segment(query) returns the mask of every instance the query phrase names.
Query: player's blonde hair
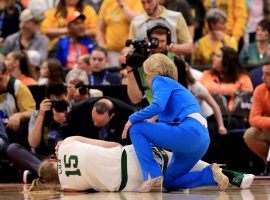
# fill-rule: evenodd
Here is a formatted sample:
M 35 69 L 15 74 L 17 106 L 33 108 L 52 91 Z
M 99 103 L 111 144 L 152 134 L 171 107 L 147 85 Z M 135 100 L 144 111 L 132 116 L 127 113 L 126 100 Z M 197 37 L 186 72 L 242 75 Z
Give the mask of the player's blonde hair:
M 33 191 L 44 190 L 44 186 L 41 184 L 52 183 L 59 183 L 59 179 L 58 177 L 57 170 L 56 170 L 52 161 L 52 159 L 47 159 L 43 161 L 42 161 L 40 165 L 38 175 L 39 173 L 39 178 L 33 180 L 32 184 L 30 187 L 29 191 Z
M 151 55 L 147 60 L 146 59 L 143 65 L 144 71 L 147 76 L 153 76 L 157 75 L 169 77 L 177 81 L 178 81 L 178 74 L 177 69 L 175 65 L 171 59 L 170 59 L 165 55 L 159 53 Z

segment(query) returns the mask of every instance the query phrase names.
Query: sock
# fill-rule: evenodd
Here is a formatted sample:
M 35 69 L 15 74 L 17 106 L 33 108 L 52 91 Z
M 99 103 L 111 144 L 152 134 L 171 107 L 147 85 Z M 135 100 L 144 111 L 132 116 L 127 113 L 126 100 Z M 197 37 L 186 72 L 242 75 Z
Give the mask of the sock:
M 222 173 L 228 177 L 229 178 L 229 182 L 233 185 L 240 187 L 241 184 L 244 176 L 244 174 L 242 173 L 230 170 L 222 169 Z

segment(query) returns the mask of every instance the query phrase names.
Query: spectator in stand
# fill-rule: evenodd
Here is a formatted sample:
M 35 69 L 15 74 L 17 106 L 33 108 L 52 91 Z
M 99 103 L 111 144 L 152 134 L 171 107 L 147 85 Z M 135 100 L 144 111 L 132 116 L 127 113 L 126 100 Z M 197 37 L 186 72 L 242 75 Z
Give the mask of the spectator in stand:
M 249 117 L 249 121 L 251 128 L 247 129 L 244 135 L 244 140 L 248 147 L 266 163 L 269 150 L 270 138 L 270 100 L 269 102 L 270 96 L 270 63 L 266 63 L 261 70 L 263 71 L 262 78 L 263 82 L 261 85 L 257 86 L 254 92 L 253 98 L 253 102 L 250 113 Z
M 247 68 L 248 69 L 256 68 L 260 66 L 267 61 L 266 54 L 267 48 L 270 38 L 270 20 L 266 18 L 262 20 L 261 20 L 258 25 L 256 31 L 256 41 L 246 46 L 242 49 L 240 54 L 239 56 L 240 62 L 242 66 Z
M 56 7 L 51 9 L 45 14 L 45 18 L 41 25 L 41 31 L 47 35 L 51 40 L 51 45 L 61 36 L 68 34 L 68 27 L 67 16 L 71 15 L 76 11 L 83 14 L 85 17 L 84 26 L 86 31 L 85 32 L 86 36 L 90 37 L 94 37 L 96 34 L 97 19 L 97 15 L 95 11 L 91 6 L 87 5 L 84 4 L 84 0 L 60 0 Z
M 41 85 L 47 85 L 59 83 L 64 83 L 65 81 L 64 73 L 60 61 L 54 58 L 50 58 L 52 59 L 49 59 L 42 64 L 40 71 L 40 77 L 38 81 L 38 84 Z
M 28 86 L 31 85 L 36 85 L 37 83 L 37 82 L 32 76 L 29 62 L 27 54 L 25 51 L 13 51 L 15 52 L 10 52 L 7 56 L 5 62 L 7 69 L 8 73 L 13 77 L 20 80 L 23 83 Z
M 134 17 L 143 12 L 143 9 L 140 0 L 104 0 L 100 8 L 99 15 L 97 33 L 97 42 L 99 46 L 105 48 L 108 52 L 109 62 L 109 66 L 119 67 L 119 61 L 120 52 L 125 46 L 126 41 L 128 38 L 128 34 L 130 23 Z
M 58 39 L 49 53 L 49 57 L 52 58 L 57 58 L 61 62 L 63 66 L 69 68 L 67 69 L 72 69 L 76 63 L 79 56 L 86 54 L 91 53 L 94 48 L 94 46 L 92 42 L 86 35 L 86 31 L 84 25 L 84 21 L 86 20 L 86 16 L 76 11 L 67 16 L 68 36 L 66 37 L 62 37 Z
M 203 5 L 203 0 L 189 0 L 187 1 L 191 8 L 191 11 L 194 25 L 195 29 L 194 36 L 194 42 L 203 36 L 203 29 L 205 21 L 204 22 L 205 16 L 205 12 L 206 12 Z
M 186 22 L 189 29 L 191 35 L 194 36 L 194 23 L 192 18 L 191 9 L 187 1 L 185 0 L 159 0 L 160 4 L 164 6 L 167 9 L 172 10 L 177 12 L 181 12 Z
M 5 151 L 9 143 L 16 142 L 22 144 L 27 145 L 26 136 L 24 123 L 28 121 L 36 106 L 35 101 L 30 91 L 27 86 L 26 86 L 19 80 L 9 76 L 7 69 L 4 63 L 0 61 L 0 80 L 1 78 L 0 87 L 0 91 L 1 95 L 0 96 L 2 100 L 0 103 L 0 137 L 4 142 L 4 149 Z
M 226 25 L 226 33 L 231 36 L 235 38 L 238 42 L 243 35 L 244 36 L 247 19 L 247 9 L 246 0 L 205 0 L 203 1 L 205 9 L 208 10 L 211 8 L 217 8 L 222 10 L 227 14 L 228 18 Z
M 120 75 L 112 73 L 107 69 L 108 65 L 108 54 L 106 50 L 104 48 L 100 47 L 96 47 L 93 51 L 90 57 L 90 61 L 91 71 L 92 73 L 88 76 L 89 80 L 89 84 L 90 86 L 97 85 L 117 85 L 121 84 L 121 80 Z
M 21 4 L 19 3 L 15 0 L 4 0 L 0 1 L 0 37 L 1 41 L 0 42 L 0 46 L 4 45 L 3 44 L 4 39 L 8 36 L 18 31 L 20 22 L 19 21 L 19 17 L 23 9 Z
M 245 34 L 244 39 L 245 44 L 247 45 L 254 42 L 255 40 L 256 31 L 258 24 L 261 20 L 263 20 L 266 8 L 266 4 L 267 0 L 247 0 L 248 16 L 248 17 Z
M 29 50 L 26 52 L 29 60 L 30 69 L 30 73 L 35 80 L 37 81 L 39 78 L 40 71 L 41 65 L 42 63 L 40 54 L 37 51 L 33 50 Z
M 209 31 L 206 35 L 199 39 L 195 45 L 195 49 L 193 53 L 193 55 L 194 65 L 202 70 L 209 68 L 211 64 L 211 60 L 214 53 L 215 52 L 223 46 L 229 46 L 237 50 L 237 42 L 234 38 L 230 36 L 225 33 L 225 25 L 227 18 L 226 14 L 221 10 L 213 8 L 208 11 L 206 16 L 207 24 L 208 22 Z
M 47 59 L 48 51 L 48 45 L 49 41 L 47 37 L 44 35 L 40 34 L 39 29 L 39 27 L 40 17 L 35 14 L 30 10 L 26 9 L 21 13 L 20 18 L 20 30 L 6 38 L 3 48 L 3 54 L 7 55 L 9 53 L 15 50 L 34 50 L 38 51 L 41 56 L 43 60 Z
M 203 75 L 201 76 L 200 81 L 207 89 L 211 94 L 215 94 L 215 93 L 226 96 L 229 99 L 228 104 L 228 111 L 232 111 L 234 103 L 234 95 L 237 90 L 244 91 L 253 91 L 253 88 L 251 80 L 249 76 L 243 69 L 240 65 L 238 60 L 238 56 L 237 52 L 233 49 L 227 46 L 223 47 L 214 54 L 212 64 L 212 68 L 208 70 L 203 71 Z M 244 125 L 244 121 L 240 117 L 236 125 L 232 120 L 232 127 L 236 128 L 240 128 L 240 126 Z M 242 125 L 239 120 L 242 120 Z

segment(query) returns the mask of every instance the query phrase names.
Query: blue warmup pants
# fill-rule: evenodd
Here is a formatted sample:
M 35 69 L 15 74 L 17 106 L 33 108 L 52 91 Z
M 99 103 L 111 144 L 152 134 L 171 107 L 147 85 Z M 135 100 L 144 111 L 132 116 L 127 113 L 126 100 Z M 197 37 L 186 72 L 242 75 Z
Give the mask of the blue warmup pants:
M 172 125 L 156 122 L 141 122 L 133 124 L 129 130 L 130 136 L 136 152 L 141 167 L 144 180 L 148 180 L 148 176 L 150 173 L 151 179 L 162 175 L 162 172 L 157 162 L 154 160 L 151 148 L 152 145 L 170 150 L 173 154 L 172 159 L 164 175 L 164 180 L 163 185 L 166 190 L 173 190 L 197 187 L 207 185 L 217 185 L 214 181 L 212 172 L 209 166 L 199 171 L 189 172 L 192 167 L 199 161 L 206 152 L 210 142 L 208 130 L 196 120 L 192 118 L 187 118 L 177 125 Z

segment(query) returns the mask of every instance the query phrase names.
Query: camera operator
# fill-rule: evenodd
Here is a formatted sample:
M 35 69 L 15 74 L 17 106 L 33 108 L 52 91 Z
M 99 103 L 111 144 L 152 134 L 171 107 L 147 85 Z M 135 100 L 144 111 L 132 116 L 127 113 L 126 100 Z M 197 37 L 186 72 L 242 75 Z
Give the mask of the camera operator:
M 146 30 L 154 24 L 158 23 L 162 23 L 171 30 L 171 43 L 168 45 L 170 52 L 174 53 L 177 55 L 187 55 L 192 53 L 193 49 L 193 40 L 191 35 L 188 29 L 188 27 L 182 13 L 173 11 L 167 9 L 161 5 L 159 5 L 159 0 L 141 0 L 142 5 L 144 9 L 145 13 L 138 16 L 133 19 L 130 26 L 129 38 L 133 40 L 138 38 L 142 38 L 146 37 Z
M 28 149 L 17 143 L 13 143 L 8 146 L 7 153 L 9 157 L 14 164 L 21 169 L 25 170 L 29 170 L 37 175 L 41 159 L 42 160 L 53 154 L 54 154 L 55 140 L 57 136 L 58 132 L 58 128 L 66 119 L 67 112 L 68 108 L 68 104 L 66 100 L 66 87 L 62 84 L 57 84 L 53 85 L 49 85 L 47 89 L 47 98 L 41 102 L 39 110 L 36 110 L 32 115 L 29 124 L 29 128 L 28 141 L 32 151 Z M 26 182 L 25 178 L 23 182 Z
M 162 24 L 157 23 L 151 27 L 147 30 L 147 36 L 150 43 L 156 43 L 155 40 L 159 41 L 157 46 L 153 44 L 149 46 L 149 55 L 136 55 L 136 51 L 140 54 L 140 50 L 136 49 L 132 54 L 127 56 L 126 60 L 121 60 L 128 65 L 127 85 L 128 95 L 132 103 L 140 107 L 144 107 L 149 104 L 152 100 L 152 93 L 146 82 L 146 78 L 142 66 L 142 64 L 145 59 L 152 54 L 158 53 L 162 53 L 168 56 L 172 60 L 173 60 L 178 70 L 178 82 L 187 88 L 186 71 L 186 66 L 185 62 L 178 57 L 173 54 L 174 53 L 169 52 L 169 46 L 171 38 L 171 32 L 167 27 Z

